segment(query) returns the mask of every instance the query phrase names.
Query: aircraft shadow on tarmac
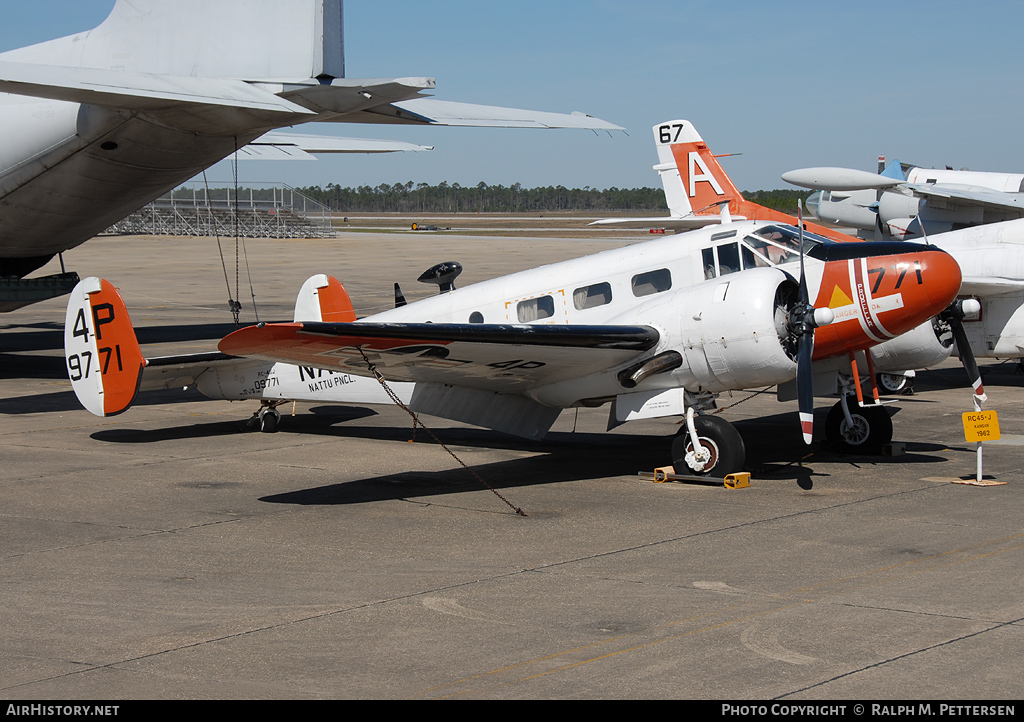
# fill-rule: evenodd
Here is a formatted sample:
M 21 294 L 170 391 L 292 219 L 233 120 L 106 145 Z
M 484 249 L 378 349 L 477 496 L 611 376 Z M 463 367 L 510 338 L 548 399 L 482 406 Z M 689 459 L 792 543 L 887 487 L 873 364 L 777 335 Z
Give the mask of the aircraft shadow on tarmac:
M 552 432 L 543 442 L 531 442 L 476 428 L 454 427 L 439 430 L 435 433 L 494 489 L 505 489 L 619 476 L 632 476 L 669 461 L 669 437 L 603 433 Z M 908 453 L 897 458 L 841 456 L 818 444 L 811 452 L 804 447 L 789 412 L 736 423 L 747 443 L 749 466 L 758 480 L 794 482 L 807 491 L 813 488 L 813 478 L 830 476 L 813 469 L 815 462 L 867 465 L 894 464 L 938 464 L 947 461 L 949 449 L 937 444 L 908 443 Z M 437 472 L 403 469 L 390 474 L 260 498 L 265 503 L 322 506 L 358 504 L 480 490 L 480 483 L 460 467 Z M 370 426 L 355 423 L 377 413 L 362 407 L 324 407 L 283 421 L 280 433 L 328 436 L 341 440 L 352 438 L 407 444 L 413 437 L 411 426 Z M 118 429 L 96 432 L 91 438 L 110 443 L 140 444 L 240 434 L 247 424 L 243 419 L 197 424 L 152 430 Z M 532 456 L 480 465 L 472 463 L 475 450 L 500 450 L 530 452 Z M 445 454 L 422 429 L 414 438 L 424 454 Z M 794 425 L 792 433 L 778 431 Z

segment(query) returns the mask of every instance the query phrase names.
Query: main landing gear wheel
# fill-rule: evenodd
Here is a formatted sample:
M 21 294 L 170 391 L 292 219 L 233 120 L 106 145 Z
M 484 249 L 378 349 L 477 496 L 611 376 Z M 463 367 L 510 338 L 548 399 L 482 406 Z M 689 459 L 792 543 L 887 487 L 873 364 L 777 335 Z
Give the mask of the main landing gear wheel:
M 882 452 L 882 447 L 891 442 L 893 434 L 893 427 L 891 418 L 884 407 L 872 407 L 860 408 L 855 397 L 849 397 L 847 401 L 853 423 L 852 427 L 847 421 L 842 406 L 842 402 L 838 403 L 830 410 L 826 422 L 826 437 L 829 443 L 837 446 L 840 451 L 851 454 L 876 455 Z
M 701 416 L 694 419 L 694 424 L 700 446 L 709 453 L 710 457 L 702 468 L 695 454 L 690 434 L 685 424 L 672 443 L 672 457 L 676 473 L 683 475 L 689 474 L 721 478 L 741 471 L 745 462 L 745 446 L 741 436 L 729 422 L 714 416 Z

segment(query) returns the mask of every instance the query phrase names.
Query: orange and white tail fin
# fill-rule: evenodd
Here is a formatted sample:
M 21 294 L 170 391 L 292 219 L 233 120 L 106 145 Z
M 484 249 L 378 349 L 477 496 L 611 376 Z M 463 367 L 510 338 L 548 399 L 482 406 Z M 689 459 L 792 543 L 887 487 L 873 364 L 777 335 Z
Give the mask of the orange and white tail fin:
M 678 187 L 684 195 L 684 200 L 696 214 L 716 214 L 720 212 L 720 204 L 724 202 L 734 203 L 744 201 L 742 196 L 694 127 L 688 120 L 676 120 L 662 123 L 653 128 L 660 159 L 659 170 L 670 165 L 674 166 L 680 178 Z M 666 198 L 672 203 L 666 184 Z M 734 207 L 732 211 L 737 212 L 740 208 Z
M 123 413 L 131 406 L 137 395 L 146 363 L 136 338 L 125 304 L 117 291 L 108 281 L 92 277 L 80 282 L 72 292 L 67 309 L 64 339 L 67 367 L 74 391 L 84 407 L 96 416 L 107 417 Z
M 296 301 L 294 320 L 300 322 L 350 323 L 358 320 L 353 305 L 343 285 L 335 277 L 322 274 L 309 278 L 301 288 Z

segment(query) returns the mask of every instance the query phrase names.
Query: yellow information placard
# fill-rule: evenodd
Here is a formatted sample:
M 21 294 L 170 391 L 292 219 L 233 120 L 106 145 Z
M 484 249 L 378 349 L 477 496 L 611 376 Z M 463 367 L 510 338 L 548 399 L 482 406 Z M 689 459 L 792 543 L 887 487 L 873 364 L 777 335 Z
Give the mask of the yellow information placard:
M 966 440 L 970 442 L 978 442 L 993 441 L 1001 439 L 997 412 L 993 411 L 963 413 L 963 418 Z

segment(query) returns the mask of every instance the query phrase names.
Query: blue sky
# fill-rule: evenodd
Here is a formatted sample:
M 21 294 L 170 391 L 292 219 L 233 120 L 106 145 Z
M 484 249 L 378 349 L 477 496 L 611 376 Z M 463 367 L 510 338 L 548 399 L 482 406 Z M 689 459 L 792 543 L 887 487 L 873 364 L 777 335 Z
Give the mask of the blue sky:
M 1024 3 L 992 0 L 972 3 L 932 1 L 830 3 L 789 1 L 763 2 L 560 0 L 349 0 L 345 3 L 348 77 L 434 76 L 438 99 L 565 112 L 581 110 L 626 127 L 629 135 L 574 131 L 318 126 L 315 131 L 358 137 L 395 138 L 437 147 L 432 153 L 330 158 L 314 163 L 244 163 L 242 181 L 280 180 L 292 184 L 373 185 L 405 181 L 609 187 L 657 186 L 651 125 L 675 118 L 691 119 L 716 153 L 743 153 L 723 163 L 742 189 L 786 187 L 778 176 L 794 167 L 840 165 L 872 169 L 879 153 L 922 165 L 1024 172 L 1018 125 L 1023 115 L 1018 34 L 1024 26 Z M 0 0 L 0 51 L 90 29 L 104 19 L 115 0 Z M 230 170 L 220 165 L 210 177 L 229 178 Z

